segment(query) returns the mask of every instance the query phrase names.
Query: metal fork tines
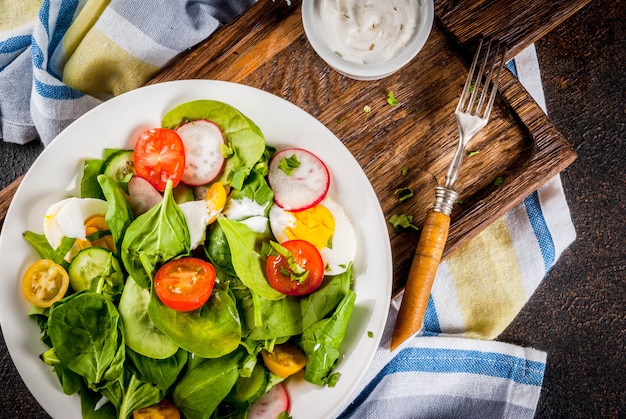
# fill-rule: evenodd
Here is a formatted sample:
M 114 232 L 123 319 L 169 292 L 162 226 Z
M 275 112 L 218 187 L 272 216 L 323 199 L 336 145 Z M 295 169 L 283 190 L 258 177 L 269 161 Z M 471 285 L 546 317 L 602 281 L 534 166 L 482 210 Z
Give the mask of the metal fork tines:
M 497 92 L 498 84 L 504 64 L 507 48 L 503 42 L 482 38 L 479 43 L 455 112 L 459 133 L 459 142 L 451 164 L 446 175 L 445 188 L 450 190 L 457 179 L 466 145 L 473 136 L 487 124 Z

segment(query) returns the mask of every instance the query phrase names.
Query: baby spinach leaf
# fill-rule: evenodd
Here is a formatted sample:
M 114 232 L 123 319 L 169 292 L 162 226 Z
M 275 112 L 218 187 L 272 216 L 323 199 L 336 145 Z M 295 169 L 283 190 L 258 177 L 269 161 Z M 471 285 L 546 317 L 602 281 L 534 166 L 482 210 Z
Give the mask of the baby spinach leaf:
M 121 255 L 123 263 L 129 274 L 140 286 L 147 289 L 150 287 L 153 270 L 160 264 L 178 256 L 187 255 L 190 251 L 190 236 L 184 215 L 173 199 L 172 188 L 172 182 L 168 181 L 162 201 L 147 212 L 136 218 L 127 229 L 123 239 Z M 146 266 L 150 267 L 147 272 Z
M 225 184 L 230 184 L 236 189 L 241 189 L 243 182 L 257 162 L 262 158 L 265 151 L 265 139 L 262 132 L 255 123 L 235 108 L 225 103 L 212 100 L 196 100 L 179 105 L 165 114 L 162 120 L 162 127 L 174 129 L 187 122 L 200 119 L 208 120 L 216 124 L 222 132 L 226 144 L 233 153 L 227 158 L 221 174 L 217 180 Z
M 186 419 L 202 419 L 209 418 L 221 402 L 228 394 L 238 379 L 240 365 L 245 356 L 245 351 L 240 349 L 226 356 L 205 360 L 186 372 L 173 389 L 173 402 L 181 411 Z
M 351 290 L 341 302 L 331 317 L 326 319 L 321 320 L 305 330 L 301 337 L 301 346 L 306 354 L 307 362 L 304 377 L 306 381 L 319 385 L 325 385 L 327 382 L 335 365 L 341 354 L 339 350 L 341 344 L 344 338 L 353 309 L 356 297 L 356 293 Z
M 81 179 L 80 190 L 80 196 L 83 198 L 93 198 L 104 199 L 104 195 L 97 178 L 102 172 L 104 161 L 103 159 L 85 159 L 83 166 L 83 175 Z
M 101 187 L 108 204 L 108 208 L 105 217 L 107 225 L 111 232 L 118 255 L 121 253 L 122 242 L 126 230 L 132 222 L 134 217 L 132 210 L 127 201 L 123 192 L 115 181 L 106 175 L 100 175 L 96 178 Z
M 153 290 L 148 308 L 149 315 L 156 327 L 172 339 L 175 344 L 192 353 L 204 358 L 216 358 L 230 353 L 238 347 L 241 339 L 241 325 L 235 302 L 226 285 L 216 282 L 211 297 L 200 309 L 189 312 L 180 312 L 172 309 L 163 304 Z
M 44 235 L 35 233 L 31 231 L 25 231 L 24 236 L 25 240 L 31 245 L 42 259 L 49 259 L 66 268 L 66 270 L 69 266 L 69 263 L 64 258 L 67 253 L 72 249 L 76 239 L 73 238 L 63 237 L 60 245 L 57 249 L 53 249 Z
M 231 252 L 232 262 L 235 271 L 240 280 L 249 288 L 263 298 L 270 300 L 277 300 L 283 298 L 285 295 L 272 288 L 266 278 L 265 269 L 262 258 L 257 250 L 262 244 L 257 242 L 259 236 L 255 233 L 246 225 L 240 222 L 230 220 L 220 215 L 218 222 L 226 237 Z
M 123 338 L 120 328 L 120 316 L 112 302 L 100 294 L 88 291 L 84 291 L 65 298 L 51 308 L 48 324 L 48 332 L 57 356 L 66 367 L 83 377 L 87 383 L 88 387 L 95 390 L 101 387 L 106 381 L 115 379 L 109 371 L 112 367 L 116 374 L 120 373 L 119 369 L 120 359 L 119 349 L 123 344 Z M 124 354 L 122 350 L 122 363 Z
M 174 355 L 164 359 L 157 359 L 141 355 L 127 348 L 126 353 L 128 361 L 129 367 L 140 380 L 144 382 L 154 383 L 160 389 L 167 390 L 176 380 L 186 364 L 188 357 L 188 352 L 180 348 Z
M 132 277 L 128 277 L 119 304 L 118 309 L 123 321 L 125 333 L 125 341 L 127 346 L 134 351 L 144 356 L 157 359 L 165 359 L 171 357 L 178 351 L 179 347 L 166 335 L 155 326 L 148 314 L 148 307 L 151 299 L 150 290 L 142 288 L 134 281 Z

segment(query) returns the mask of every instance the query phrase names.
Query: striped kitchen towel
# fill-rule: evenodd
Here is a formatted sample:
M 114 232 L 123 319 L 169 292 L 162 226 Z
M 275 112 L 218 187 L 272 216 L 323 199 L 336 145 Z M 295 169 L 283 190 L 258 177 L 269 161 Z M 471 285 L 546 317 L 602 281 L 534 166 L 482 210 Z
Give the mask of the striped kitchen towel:
M 255 0 L 160 1 L 124 0 L 32 0 L 7 1 L 1 0 L 0 9 L 0 136 L 4 141 L 22 144 L 38 138 L 47 146 L 64 128 L 80 116 L 110 97 L 142 86 L 178 54 L 205 39 L 221 25 L 245 10 Z
M 385 331 L 371 365 L 345 405 L 337 413 L 337 418 L 533 418 L 541 391 L 547 354 L 539 350 L 493 341 L 512 321 L 561 254 L 576 237 L 559 175 L 546 184 L 441 263 L 435 279 L 422 330 L 393 352 L 388 349 L 402 294 L 392 301 Z M 545 104 L 535 49 L 532 45 L 507 65 L 545 111 Z

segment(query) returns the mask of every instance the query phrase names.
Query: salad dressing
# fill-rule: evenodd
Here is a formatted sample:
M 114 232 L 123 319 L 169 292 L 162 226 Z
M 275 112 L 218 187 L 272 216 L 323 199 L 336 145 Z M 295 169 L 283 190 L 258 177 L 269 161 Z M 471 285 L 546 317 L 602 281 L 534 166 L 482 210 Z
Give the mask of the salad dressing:
M 322 34 L 330 48 L 339 56 L 347 61 L 359 64 L 378 64 L 386 61 L 396 56 L 407 43 L 415 32 L 419 15 L 419 3 L 415 0 L 394 0 L 390 1 L 376 0 L 318 0 L 317 15 Z

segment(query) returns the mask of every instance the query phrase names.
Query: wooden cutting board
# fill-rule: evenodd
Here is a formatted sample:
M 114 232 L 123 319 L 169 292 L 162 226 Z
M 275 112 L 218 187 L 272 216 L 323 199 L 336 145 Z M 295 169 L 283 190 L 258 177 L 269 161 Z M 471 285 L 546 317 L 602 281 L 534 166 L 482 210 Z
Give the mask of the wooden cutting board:
M 411 214 L 415 225 L 420 226 L 434 199 L 434 186 L 442 182 L 459 137 L 454 112 L 467 72 L 467 63 L 479 34 L 490 35 L 506 40 L 510 46 L 509 56 L 513 56 L 588 2 L 588 0 L 528 2 L 503 0 L 493 1 L 436 1 L 436 21 L 426 44 L 415 60 L 399 72 L 383 80 L 366 82 L 351 80 L 331 70 L 315 53 L 306 40 L 302 27 L 299 0 L 292 0 L 290 5 L 282 1 L 260 0 L 240 17 L 182 56 L 153 79 L 151 83 L 182 79 L 211 79 L 231 81 L 253 86 L 275 94 L 299 106 L 327 126 L 349 149 L 363 168 L 377 194 L 386 219 L 395 214 Z M 500 93 L 489 123 L 470 143 L 467 149 L 478 153 L 465 159 L 457 186 L 462 202 L 456 205 L 444 257 L 457 249 L 575 160 L 575 152 L 508 70 L 501 80 Z M 397 232 L 389 226 L 394 265 L 394 293 L 403 287 L 419 233 L 411 230 Z M 0 224 L 4 219 L 9 203 L 18 185 L 19 179 L 0 193 Z M 401 202 L 395 191 L 406 186 L 415 192 L 411 199 Z M 391 107 L 386 100 L 392 91 L 399 104 Z M 496 178 L 504 178 L 500 186 L 494 185 Z

